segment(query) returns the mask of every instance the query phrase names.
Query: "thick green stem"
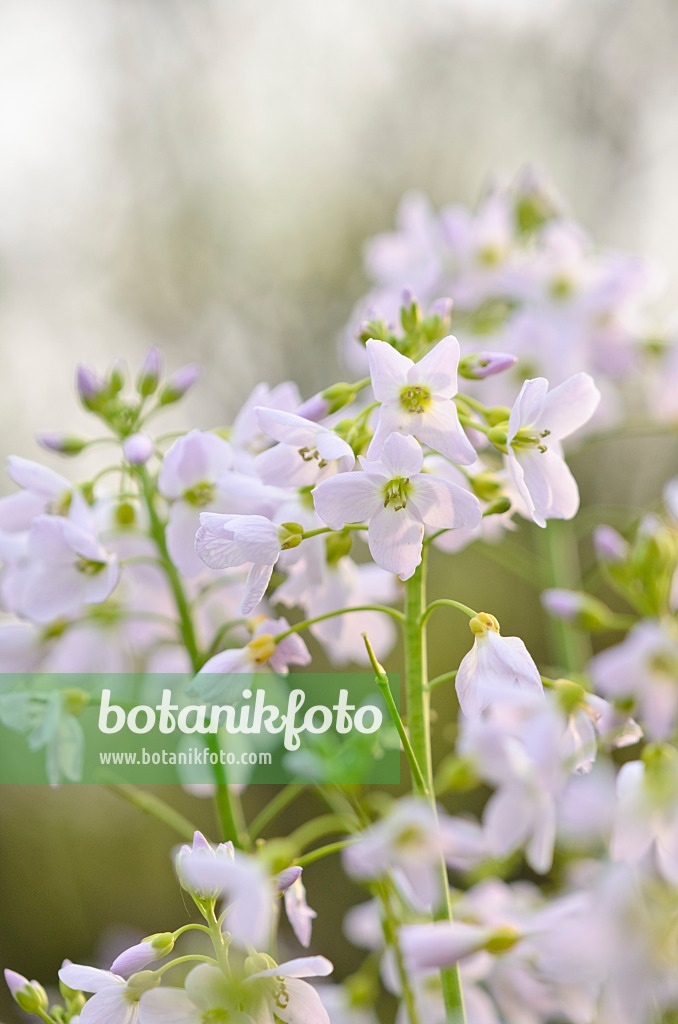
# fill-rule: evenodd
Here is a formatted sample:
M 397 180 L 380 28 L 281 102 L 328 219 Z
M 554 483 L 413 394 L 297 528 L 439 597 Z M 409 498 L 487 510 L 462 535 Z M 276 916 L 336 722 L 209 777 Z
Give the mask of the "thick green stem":
M 426 635 L 426 549 L 424 549 L 421 564 L 407 583 L 405 610 L 405 649 L 407 712 L 410 739 L 414 753 L 424 775 L 427 793 L 435 811 L 436 806 L 433 782 L 430 730 L 430 694 L 428 686 Z M 467 1024 L 459 969 L 457 965 L 440 971 L 447 1024 Z M 445 901 L 442 917 L 450 921 L 453 919 L 446 864 L 441 855 L 439 870 Z
M 582 583 L 578 547 L 575 534 L 571 522 L 554 520 L 549 522 L 547 526 L 540 534 L 543 556 L 543 573 L 544 585 L 548 587 L 581 590 Z M 589 638 L 584 632 L 574 628 L 571 623 L 554 616 L 549 616 L 549 627 L 553 649 L 553 653 L 558 665 L 568 672 L 575 672 L 581 670 L 590 658 L 592 654 Z
M 184 591 L 179 573 L 170 556 L 166 544 L 164 524 L 158 514 L 155 505 L 155 488 L 144 466 L 136 469 L 148 513 L 150 533 L 158 551 L 163 569 L 167 577 L 178 613 L 181 636 L 195 673 L 199 671 L 204 662 L 199 650 L 189 604 Z M 239 848 L 247 847 L 249 843 L 238 803 L 232 799 L 224 766 L 221 762 L 219 742 L 216 735 L 208 734 L 207 741 L 210 752 L 217 755 L 213 770 L 216 786 L 215 803 L 223 838 L 231 840 Z

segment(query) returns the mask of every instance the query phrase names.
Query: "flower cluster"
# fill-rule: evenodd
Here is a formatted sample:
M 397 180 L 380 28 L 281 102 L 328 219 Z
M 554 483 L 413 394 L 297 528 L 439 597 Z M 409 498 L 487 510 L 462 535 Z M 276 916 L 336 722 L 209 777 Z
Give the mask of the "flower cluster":
M 571 523 L 579 508 L 579 488 L 564 458 L 569 438 L 592 423 L 621 422 L 625 386 L 650 354 L 641 314 L 649 279 L 639 260 L 597 252 L 533 175 L 508 190 L 494 190 L 473 214 L 455 207 L 436 214 L 419 198 L 405 200 L 397 232 L 372 241 L 366 253 L 374 288 L 361 305 L 345 352 L 361 379 L 335 383 L 305 401 L 294 384 L 258 385 L 229 425 L 174 434 L 155 434 L 154 419 L 196 383 L 195 366 L 165 377 L 159 352 L 152 348 L 133 382 L 119 363 L 102 376 L 81 367 L 77 380 L 80 401 L 103 427 L 103 437 L 41 436 L 43 448 L 71 460 L 89 449 L 116 453 L 92 477 L 77 482 L 47 466 L 12 455 L 7 470 L 18 491 L 0 499 L 0 669 L 32 680 L 0 686 L 0 726 L 23 734 L 31 750 L 44 749 L 49 783 L 79 780 L 85 750 L 80 718 L 88 697 L 74 686 L 50 692 L 39 682 L 46 672 L 187 672 L 187 698 L 205 703 L 223 698 L 225 673 L 288 675 L 312 666 L 319 647 L 334 666 L 369 665 L 392 717 L 412 786 L 404 797 L 355 785 L 314 787 L 324 812 L 283 837 L 273 823 L 305 790 L 302 781 L 284 788 L 254 820 L 222 771 L 211 786 L 223 841 L 210 845 L 199 832 L 175 854 L 177 876 L 201 920 L 144 938 L 102 968 L 63 962 L 59 1002 L 38 982 L 7 970 L 9 991 L 22 1010 L 52 1024 L 209 1024 L 375 1024 L 374 1008 L 385 991 L 399 999 L 398 1024 L 549 1024 L 670 1024 L 678 1010 L 678 479 L 667 483 L 662 506 L 616 527 L 597 520 L 585 588 Z M 540 593 L 552 647 L 538 665 L 503 613 L 499 622 L 491 587 L 479 611 L 448 595 L 427 603 L 425 567 L 475 543 Z M 348 877 L 370 896 L 345 918 L 346 938 L 370 953 L 343 985 L 307 982 L 333 970 L 322 955 L 286 955 L 291 940 L 309 949 L 315 912 L 307 903 L 302 868 L 337 853 Z M 427 627 L 436 610 L 467 622 L 465 656 L 433 679 L 427 672 Z M 448 744 L 441 762 L 431 754 L 431 701 L 441 691 L 459 707 L 438 738 Z M 398 639 L 403 643 L 406 700 L 401 713 L 390 689 L 389 670 Z M 185 822 L 159 801 L 141 805 L 183 833 Z M 289 923 L 277 936 L 282 907 Z

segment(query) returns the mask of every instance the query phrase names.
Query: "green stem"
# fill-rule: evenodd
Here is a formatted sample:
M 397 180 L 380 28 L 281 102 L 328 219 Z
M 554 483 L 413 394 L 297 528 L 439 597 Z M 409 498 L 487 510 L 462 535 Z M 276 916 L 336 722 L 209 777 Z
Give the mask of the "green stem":
M 374 671 L 377 684 L 384 697 L 387 707 L 401 739 L 402 746 L 408 761 L 413 778 L 422 793 L 426 793 L 426 784 L 398 710 L 391 691 L 387 674 L 376 658 L 366 633 L 362 633 L 363 639 L 365 643 L 370 661 Z
M 145 467 L 137 467 L 136 471 L 142 490 L 149 517 L 150 534 L 156 546 L 173 595 L 179 618 L 179 627 L 184 645 L 196 674 L 202 666 L 203 659 L 199 650 L 189 606 L 178 571 L 171 559 L 166 544 L 164 524 L 158 515 L 155 505 L 155 487 Z M 237 847 L 242 848 L 249 845 L 239 805 L 231 796 L 224 766 L 221 762 L 219 742 L 216 734 L 209 734 L 206 741 L 212 754 L 217 754 L 217 763 L 212 765 L 216 786 L 215 803 L 223 838 L 232 840 Z
M 306 822 L 289 835 L 287 842 L 295 851 L 301 851 L 316 840 L 331 833 L 340 833 L 350 832 L 353 827 L 353 822 L 336 814 L 327 814 Z
M 305 629 L 319 622 L 338 616 L 353 612 L 375 611 L 390 615 L 390 616 L 401 622 L 405 619 L 402 613 L 388 606 L 374 605 L 363 605 L 343 609 L 339 609 L 316 617 L 304 620 L 294 625 L 284 632 L 279 634 L 274 637 L 274 642 L 277 644 L 288 636 Z
M 458 670 L 452 670 L 452 671 L 444 673 L 435 677 L 426 684 L 426 689 L 429 691 L 441 684 L 450 681 L 455 680 L 457 675 Z
M 386 943 L 393 951 L 397 971 L 402 991 L 402 996 L 407 1012 L 410 1024 L 421 1024 L 415 998 L 404 963 L 398 939 L 398 923 L 392 908 L 389 887 L 387 882 L 381 882 L 374 885 L 374 889 L 380 900 L 383 909 L 382 928 Z
M 419 624 L 423 627 L 435 609 L 442 607 L 452 607 L 462 612 L 470 618 L 476 617 L 478 613 L 469 607 L 461 603 L 451 599 L 440 599 L 433 602 L 425 608 L 421 615 Z
M 553 520 L 549 522 L 546 529 L 542 530 L 540 537 L 542 545 L 544 568 L 544 585 L 548 587 L 580 590 L 582 585 L 578 546 L 572 524 L 566 521 Z M 581 670 L 591 657 L 592 651 L 588 635 L 574 628 L 572 624 L 560 618 L 549 616 L 549 628 L 555 662 L 567 672 L 575 672 Z
M 256 839 L 276 817 L 280 813 L 287 808 L 306 787 L 302 784 L 288 784 L 273 797 L 251 823 L 249 831 L 252 841 Z
M 108 784 L 107 788 L 143 812 L 152 816 L 174 830 L 182 839 L 192 840 L 196 828 L 188 819 L 155 795 L 130 785 L 114 784 Z
M 200 954 L 187 954 L 175 959 L 164 965 L 155 972 L 159 976 L 163 975 L 169 969 L 184 963 L 196 961 L 209 964 L 213 966 L 218 966 L 217 962 L 214 958 Z
M 417 761 L 423 771 L 426 788 L 432 807 L 436 811 L 431 754 L 430 727 L 430 694 L 428 686 L 426 636 L 426 620 L 433 609 L 443 603 L 459 608 L 459 603 L 449 601 L 435 602 L 426 609 L 426 549 L 424 549 L 421 564 L 407 583 L 405 610 L 405 652 L 407 709 L 410 738 Z M 466 1019 L 459 967 L 455 966 L 440 970 L 441 983 L 447 1024 L 466 1024 Z M 442 916 L 449 921 L 453 920 L 452 907 L 445 861 L 441 854 L 439 869 L 442 888 L 445 898 Z M 460 609 L 473 618 L 476 613 L 462 605 Z
M 325 845 L 309 852 L 298 858 L 295 858 L 295 865 L 303 867 L 327 856 L 340 851 L 358 841 L 357 838 L 350 838 Z

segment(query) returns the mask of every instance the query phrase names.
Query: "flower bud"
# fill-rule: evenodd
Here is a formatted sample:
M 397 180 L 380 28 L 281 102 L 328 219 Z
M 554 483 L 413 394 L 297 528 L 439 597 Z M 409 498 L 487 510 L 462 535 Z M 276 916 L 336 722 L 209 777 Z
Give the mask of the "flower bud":
M 158 986 L 161 980 L 156 972 L 143 970 L 132 975 L 127 982 L 127 988 L 129 992 L 134 994 L 138 1000 L 145 992 Z
M 37 439 L 39 444 L 46 450 L 60 454 L 71 456 L 79 454 L 87 445 L 88 441 L 72 436 L 52 432 L 39 434 Z
M 350 553 L 352 546 L 352 539 L 350 531 L 345 530 L 337 533 L 332 533 L 327 536 L 325 544 L 326 550 L 326 556 L 328 564 L 334 564 L 342 558 Z
M 500 496 L 490 503 L 483 512 L 483 516 L 499 515 L 507 513 L 511 508 L 511 500 L 506 496 Z
M 405 289 L 402 297 L 402 306 L 400 316 L 402 327 L 406 333 L 410 333 L 414 331 L 421 325 L 422 319 L 421 307 L 416 299 L 408 289 Z
M 201 374 L 201 367 L 197 364 L 193 363 L 185 366 L 176 371 L 165 384 L 159 395 L 159 404 L 162 405 L 170 404 L 177 401 L 183 397 L 186 393 L 196 382 Z
M 123 453 L 126 460 L 132 465 L 143 465 L 150 459 L 154 451 L 154 443 L 151 437 L 143 433 L 136 433 L 126 438 L 123 444 Z
M 81 402 L 85 407 L 91 411 L 96 411 L 100 408 L 101 401 L 104 395 L 105 388 L 103 383 L 89 367 L 80 364 L 77 369 L 77 388 Z
M 554 617 L 573 624 L 579 628 L 591 631 L 603 630 L 610 627 L 614 620 L 614 614 L 602 601 L 585 593 L 555 588 L 544 591 L 541 597 L 541 602 L 546 611 Z
M 463 357 L 460 361 L 458 371 L 461 376 L 467 379 L 481 379 L 504 372 L 517 363 L 517 357 L 507 353 L 483 352 Z
M 149 964 L 165 956 L 172 951 L 174 944 L 174 935 L 168 932 L 156 934 L 148 937 L 141 942 L 123 951 L 114 961 L 110 968 L 112 972 L 125 976 L 141 971 Z
M 348 405 L 354 401 L 356 393 L 355 386 L 344 382 L 340 382 L 325 389 L 322 393 L 322 397 L 328 404 L 328 413 L 334 413 Z
M 389 342 L 392 338 L 388 324 L 383 320 L 367 320 L 361 326 L 358 335 L 358 340 L 363 344 L 372 339 L 381 340 Z
M 307 400 L 295 410 L 297 415 L 314 422 L 318 422 L 327 416 L 330 411 L 330 404 L 324 396 L 324 392 L 318 393 Z
M 487 437 L 494 446 L 501 450 L 506 450 L 507 440 L 508 436 L 506 426 L 497 425 L 490 428 L 488 432 Z
M 594 550 L 598 559 L 606 563 L 620 563 L 625 561 L 629 552 L 629 543 L 613 527 L 606 525 L 601 525 L 594 530 L 593 537 Z
M 475 636 L 481 636 L 486 634 L 490 629 L 497 633 L 501 632 L 498 621 L 492 614 L 481 612 L 469 620 L 469 627 Z
M 83 714 L 89 705 L 90 695 L 87 691 L 76 687 L 69 687 L 61 690 L 62 700 L 62 706 L 65 713 L 78 717 Z
M 23 1011 L 39 1015 L 40 1013 L 45 1014 L 49 1004 L 47 995 L 43 987 L 35 980 L 29 982 L 27 978 L 11 970 L 5 970 L 4 974 L 7 985 L 14 1000 Z
M 121 359 L 117 359 L 111 368 L 108 379 L 108 390 L 111 397 L 115 396 L 121 392 L 125 383 L 125 364 Z
M 121 527 L 128 527 L 133 525 L 136 519 L 136 512 L 134 506 L 129 502 L 125 501 L 120 503 L 116 508 L 115 513 L 115 520 L 117 525 Z
M 145 397 L 149 396 L 154 393 L 157 388 L 162 370 L 162 359 L 160 351 L 155 345 L 149 349 L 137 379 L 136 386 L 138 393 Z

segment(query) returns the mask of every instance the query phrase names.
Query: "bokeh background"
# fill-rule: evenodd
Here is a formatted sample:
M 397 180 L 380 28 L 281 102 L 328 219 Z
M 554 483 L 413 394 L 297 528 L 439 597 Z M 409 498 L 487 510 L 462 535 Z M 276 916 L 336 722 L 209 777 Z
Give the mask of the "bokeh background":
M 0 0 L 0 453 L 38 457 L 33 435 L 40 428 L 83 428 L 72 390 L 75 362 L 86 361 L 101 370 L 119 354 L 136 364 L 150 344 L 161 345 L 171 366 L 198 359 L 209 369 L 197 392 L 168 424 L 210 426 L 227 422 L 256 381 L 295 378 L 307 395 L 340 376 L 337 335 L 366 284 L 360 266 L 363 239 L 391 225 L 399 197 L 410 188 L 424 189 L 436 203 L 473 200 L 492 175 L 511 176 L 528 160 L 545 167 L 579 219 L 598 241 L 650 257 L 666 268 L 665 315 L 677 304 L 678 285 L 678 2 L 672 0 L 307 0 Z M 174 836 L 106 793 L 89 787 L 57 790 L 25 787 L 0 792 L 0 964 L 48 980 L 64 956 L 91 962 L 143 934 L 180 924 L 185 914 L 167 855 Z M 622 450 L 582 456 L 577 467 L 586 496 L 638 503 L 656 493 L 662 475 L 654 469 L 675 453 L 638 440 Z M 504 571 L 463 554 L 433 584 L 438 589 L 453 576 L 460 600 L 502 608 L 536 654 L 548 657 L 529 589 L 511 583 Z M 335 958 L 342 974 L 359 960 L 337 939 L 342 906 L 356 895 L 345 881 L 329 885 L 317 867 L 308 870 L 309 901 L 320 910 L 317 948 Z M 443 624 L 434 633 L 433 671 L 441 671 L 464 652 L 467 640 Z M 211 809 L 179 793 L 175 801 L 211 833 Z M 0 990 L 0 1018 L 18 1019 Z M 264 791 L 246 797 L 253 809 L 267 799 Z

